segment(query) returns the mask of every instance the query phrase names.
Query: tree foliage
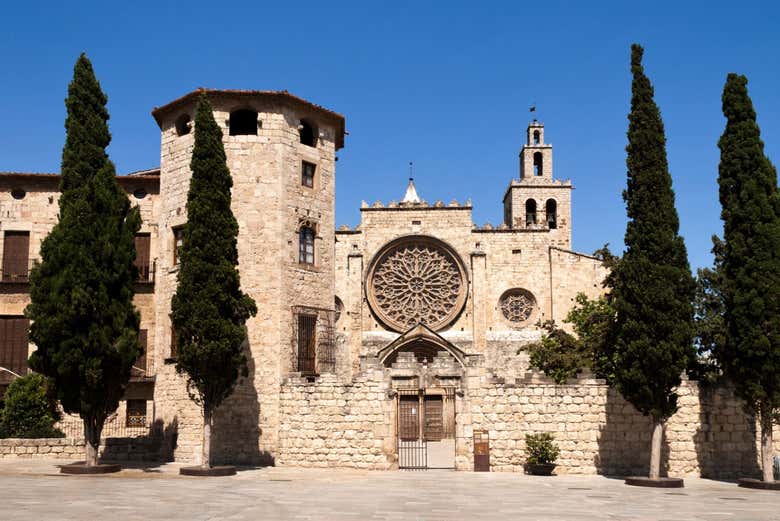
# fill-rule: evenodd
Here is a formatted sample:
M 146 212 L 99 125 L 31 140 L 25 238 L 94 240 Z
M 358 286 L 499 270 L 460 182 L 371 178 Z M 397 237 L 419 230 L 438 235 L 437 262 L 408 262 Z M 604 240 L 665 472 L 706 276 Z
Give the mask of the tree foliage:
M 10 384 L 5 395 L 5 407 L 0 410 L 0 438 L 52 438 L 63 437 L 64 433 L 54 427 L 55 423 L 60 420 L 61 416 L 57 406 L 56 394 L 50 381 L 42 375 L 33 373 L 23 377 L 17 378 Z
M 776 169 L 765 155 L 754 108 L 747 90 L 747 79 L 742 75 L 729 74 L 723 91 L 722 106 L 727 121 L 725 130 L 718 143 L 721 153 L 718 182 L 724 228 L 724 248 L 722 264 L 722 295 L 725 306 L 726 341 L 715 345 L 717 358 L 736 387 L 737 394 L 745 400 L 751 409 L 769 418 L 780 406 L 780 196 L 778 192 Z
M 712 268 L 701 268 L 697 270 L 694 304 L 694 344 L 697 355 L 689 370 L 690 377 L 701 382 L 715 382 L 722 374 L 715 354 L 725 343 L 726 335 L 724 314 L 725 308 L 722 291 L 723 283 L 722 267 L 724 250 L 724 243 L 716 236 L 712 236 L 715 261 Z
M 659 110 L 653 99 L 653 88 L 642 67 L 643 47 L 634 44 L 631 52 L 632 93 L 627 152 L 627 189 L 622 193 L 627 206 L 628 223 L 625 236 L 626 252 L 611 274 L 608 283 L 611 287 L 610 302 L 616 313 L 613 333 L 614 349 L 614 384 L 621 394 L 641 412 L 658 420 L 666 419 L 677 410 L 676 388 L 681 382 L 680 376 L 693 358 L 692 331 L 694 282 L 691 275 L 684 242 L 678 233 L 679 225 L 666 155 L 664 129 Z
M 246 338 L 245 321 L 256 313 L 256 305 L 252 299 L 241 291 L 239 274 L 237 269 L 238 259 L 237 242 L 238 224 L 231 210 L 231 195 L 232 179 L 226 163 L 221 131 L 213 117 L 213 109 L 206 96 L 200 98 L 195 124 L 193 153 L 190 167 L 192 172 L 187 204 L 188 220 L 181 249 L 177 291 L 172 300 L 172 319 L 177 337 L 177 372 L 187 374 L 192 398 L 201 404 L 207 417 L 232 392 L 239 376 L 247 376 L 246 358 L 242 350 L 242 344 Z
M 133 305 L 133 285 L 136 278 L 134 236 L 141 224 L 138 208 L 132 208 L 126 195 L 117 184 L 114 167 L 105 152 L 109 142 L 107 99 L 94 75 L 90 61 L 83 53 L 75 63 L 73 79 L 68 89 L 66 130 L 67 134 L 62 159 L 59 221 L 41 245 L 41 263 L 30 272 L 30 303 L 25 314 L 31 319 L 30 338 L 37 348 L 30 358 L 30 367 L 54 380 L 58 398 L 66 412 L 79 414 L 85 423 L 85 436 L 96 448 L 106 417 L 116 409 L 130 376 L 132 364 L 141 351 L 138 341 L 139 317 Z

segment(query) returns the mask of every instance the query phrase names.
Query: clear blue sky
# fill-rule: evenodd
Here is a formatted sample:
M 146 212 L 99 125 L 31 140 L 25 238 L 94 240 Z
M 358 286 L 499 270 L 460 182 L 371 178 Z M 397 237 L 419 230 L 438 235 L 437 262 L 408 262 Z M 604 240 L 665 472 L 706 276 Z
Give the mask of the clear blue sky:
M 645 46 L 645 67 L 654 85 L 666 127 L 669 159 L 681 222 L 693 268 L 711 264 L 710 236 L 721 231 L 717 193 L 718 138 L 724 126 L 719 99 L 727 72 L 746 73 L 769 158 L 780 163 L 780 67 L 780 8 L 776 1 L 730 2 L 457 2 L 261 2 L 190 2 L 13 2 L 4 6 L 0 25 L 0 114 L 0 170 L 58 171 L 64 134 L 64 99 L 76 57 L 86 50 L 108 95 L 113 141 L 109 153 L 122 173 L 159 165 L 159 133 L 149 111 L 199 86 L 218 88 L 283 89 L 345 114 L 349 133 L 337 167 L 337 224 L 358 224 L 360 201 L 399 199 L 405 187 L 409 160 L 414 161 L 418 192 L 429 201 L 473 198 L 475 222 L 501 223 L 501 198 L 510 179 L 518 174 L 517 156 L 529 118 L 528 106 L 535 101 L 554 151 L 555 176 L 574 181 L 574 249 L 589 253 L 606 242 L 622 252 L 626 216 L 620 192 L 625 185 L 626 117 L 630 102 L 629 45 L 637 41 Z

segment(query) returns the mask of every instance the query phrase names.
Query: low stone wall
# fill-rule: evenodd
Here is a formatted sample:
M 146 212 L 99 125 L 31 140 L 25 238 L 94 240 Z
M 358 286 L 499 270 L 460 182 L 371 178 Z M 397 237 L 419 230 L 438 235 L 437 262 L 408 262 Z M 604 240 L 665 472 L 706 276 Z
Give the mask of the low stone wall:
M 24 458 L 84 460 L 84 440 L 71 438 L 56 438 L 24 439 L 11 438 L 7 439 L 0 439 L 0 459 Z M 159 461 L 165 456 L 161 452 L 162 442 L 161 438 L 107 438 L 100 447 L 100 457 L 105 460 L 118 461 Z
M 395 402 L 387 397 L 388 385 L 384 380 L 381 370 L 366 372 L 349 384 L 344 384 L 334 375 L 324 375 L 315 382 L 309 382 L 304 378 L 292 378 L 283 383 L 281 390 L 279 444 L 276 462 L 280 465 L 315 467 L 353 467 L 369 469 L 389 469 L 392 464 L 388 457 L 395 449 L 393 440 L 394 430 L 392 421 Z
M 525 433 L 553 432 L 560 450 L 558 473 L 619 475 L 648 474 L 651 422 L 600 380 L 580 379 L 565 386 L 541 381 L 507 384 L 482 378 L 481 385 L 471 385 L 456 420 L 465 426 L 458 444 L 457 467 L 463 469 L 473 469 L 473 431 L 486 429 L 490 437 L 491 471 L 522 471 L 525 458 Z M 679 410 L 667 423 L 662 451 L 663 470 L 670 475 L 721 478 L 758 475 L 759 471 L 759 454 L 754 419 L 746 414 L 730 389 L 699 386 L 696 382 L 685 381 L 679 390 Z M 780 451 L 780 439 L 776 430 L 776 448 Z

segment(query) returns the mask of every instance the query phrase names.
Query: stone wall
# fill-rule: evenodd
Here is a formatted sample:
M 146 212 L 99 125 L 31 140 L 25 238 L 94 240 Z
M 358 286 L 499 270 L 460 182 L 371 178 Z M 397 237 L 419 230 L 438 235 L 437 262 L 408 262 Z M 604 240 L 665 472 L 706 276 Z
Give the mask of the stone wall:
M 368 372 L 349 384 L 343 384 L 336 377 L 328 375 L 318 378 L 316 382 L 309 382 L 304 378 L 290 378 L 282 386 L 280 405 L 280 416 L 281 420 L 277 461 L 279 465 L 314 467 L 354 467 L 368 469 L 387 469 L 392 467 L 391 456 L 394 452 L 394 401 L 388 398 L 388 384 L 383 381 L 383 372 L 379 370 Z
M 459 405 L 457 422 L 464 426 L 458 441 L 457 467 L 466 470 L 473 469 L 473 432 L 487 430 L 490 436 L 491 471 L 522 471 L 525 458 L 525 433 L 552 432 L 561 451 L 557 472 L 578 474 L 639 475 L 648 473 L 651 426 L 650 420 L 640 414 L 616 392 L 599 380 L 582 378 L 565 385 L 557 385 L 544 379 L 529 377 L 526 382 L 506 383 L 483 376 L 479 385 L 471 385 L 464 400 Z M 744 413 L 742 406 L 729 389 L 706 387 L 686 380 L 680 388 L 679 411 L 667 423 L 663 448 L 663 468 L 669 475 L 720 478 L 754 475 L 758 474 L 759 456 L 754 420 Z M 780 449 L 780 438 L 776 438 L 776 449 Z
M 65 438 L 19 439 L 14 438 L 0 439 L 0 459 L 11 459 L 15 458 L 28 459 L 36 458 L 43 459 L 54 459 L 83 460 L 85 448 L 83 439 Z M 111 438 L 104 440 L 99 449 L 101 459 L 114 461 L 160 461 L 165 459 L 165 455 L 161 451 L 163 446 L 161 438 L 151 437 L 147 438 Z

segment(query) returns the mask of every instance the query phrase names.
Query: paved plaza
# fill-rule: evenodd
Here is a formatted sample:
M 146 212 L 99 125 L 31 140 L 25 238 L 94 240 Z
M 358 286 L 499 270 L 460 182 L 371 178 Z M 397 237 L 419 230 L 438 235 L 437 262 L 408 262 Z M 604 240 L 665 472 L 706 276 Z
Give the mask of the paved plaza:
M 130 469 L 114 475 L 97 477 L 63 476 L 58 474 L 57 461 L 0 461 L 0 520 L 172 520 L 392 520 L 415 521 L 442 520 L 659 520 L 780 520 L 780 493 L 739 489 L 734 483 L 687 478 L 686 488 L 676 490 L 644 489 L 625 486 L 621 480 L 595 476 L 558 476 L 547 478 L 508 473 L 362 471 L 337 469 L 268 468 L 245 470 L 233 477 L 215 478 L 179 477 L 177 465 Z

